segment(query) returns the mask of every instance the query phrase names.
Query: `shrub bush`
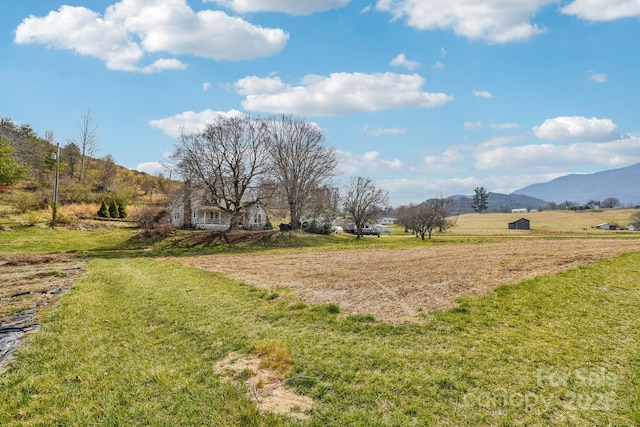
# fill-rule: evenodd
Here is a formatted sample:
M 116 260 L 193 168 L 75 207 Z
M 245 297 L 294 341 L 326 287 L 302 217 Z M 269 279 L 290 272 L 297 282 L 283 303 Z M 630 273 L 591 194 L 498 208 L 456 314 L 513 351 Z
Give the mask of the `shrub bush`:
M 109 208 L 104 200 L 101 203 L 100 209 L 98 210 L 97 215 L 100 217 L 107 218 L 111 217 Z
M 120 218 L 120 214 L 118 205 L 116 201 L 112 200 L 109 205 L 109 216 L 112 218 Z
M 21 213 L 26 213 L 36 208 L 38 204 L 37 198 L 33 193 L 23 192 L 15 192 L 11 198 L 12 203 L 17 209 Z
M 126 204 L 123 202 L 119 202 L 118 204 L 119 218 L 126 218 L 128 215 L 126 207 Z

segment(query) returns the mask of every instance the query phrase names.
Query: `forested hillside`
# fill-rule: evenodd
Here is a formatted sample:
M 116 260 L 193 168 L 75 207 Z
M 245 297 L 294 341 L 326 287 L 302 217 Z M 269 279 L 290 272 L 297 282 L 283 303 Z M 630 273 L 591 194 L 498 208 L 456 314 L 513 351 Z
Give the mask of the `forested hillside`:
M 94 156 L 97 151 L 97 143 L 89 116 L 82 116 L 90 120 L 78 126 L 78 135 L 73 139 L 60 144 L 60 150 L 58 204 L 116 202 L 127 205 L 140 202 L 163 205 L 172 189 L 170 180 L 162 176 L 152 176 L 148 174 L 127 169 L 117 165 L 115 159 L 110 155 L 98 158 Z M 8 118 L 1 117 L 0 122 L 0 185 L 2 190 L 4 203 L 12 205 L 21 212 L 49 207 L 52 203 L 55 181 L 57 142 L 52 132 L 46 132 L 44 136 L 37 135 L 29 124 L 18 124 Z

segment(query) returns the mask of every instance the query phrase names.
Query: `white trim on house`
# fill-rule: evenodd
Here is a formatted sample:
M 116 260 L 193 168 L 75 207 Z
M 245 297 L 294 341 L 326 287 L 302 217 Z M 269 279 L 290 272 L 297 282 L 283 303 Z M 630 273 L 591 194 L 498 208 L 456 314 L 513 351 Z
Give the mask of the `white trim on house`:
M 225 231 L 229 229 L 230 225 L 231 215 L 223 210 L 219 203 L 209 201 L 203 202 L 201 197 L 192 196 L 189 204 L 191 212 L 190 224 L 191 228 L 208 230 Z M 247 206 L 240 221 L 241 227 L 247 229 L 260 230 L 264 228 L 267 222 L 268 213 L 265 206 L 259 202 L 255 203 L 247 198 L 247 201 L 243 204 Z M 184 192 L 173 201 L 169 207 L 169 218 L 172 225 L 176 227 L 185 227 L 187 223 L 185 216 L 185 209 Z

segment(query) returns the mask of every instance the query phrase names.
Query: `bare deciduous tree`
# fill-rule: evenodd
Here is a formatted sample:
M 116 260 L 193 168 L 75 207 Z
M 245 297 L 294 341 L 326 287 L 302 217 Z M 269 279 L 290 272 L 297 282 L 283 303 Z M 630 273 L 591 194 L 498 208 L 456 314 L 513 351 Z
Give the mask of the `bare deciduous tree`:
M 414 221 L 415 230 L 424 241 L 426 234 L 430 240 L 434 230 L 441 232 L 453 225 L 447 218 L 449 214 L 449 208 L 451 205 L 452 199 L 448 197 L 437 197 L 439 198 L 430 199 L 416 206 L 415 210 Z
M 230 215 L 230 230 L 238 229 L 245 209 L 260 201 L 258 192 L 259 180 L 269 172 L 269 161 L 266 142 L 267 132 L 266 122 L 246 117 L 218 117 L 213 124 L 208 125 L 202 133 L 183 134 L 171 158 L 177 171 L 191 186 L 194 192 L 201 191 L 208 200 L 217 203 L 220 209 Z M 252 198 L 246 198 L 251 193 Z
M 357 238 L 362 237 L 362 230 L 365 224 L 372 220 L 385 209 L 388 204 L 388 192 L 384 190 L 377 188 L 370 178 L 357 176 L 350 179 L 350 183 L 346 186 L 342 201 L 345 214 L 355 223 Z
M 286 199 L 289 208 L 290 220 L 292 228 L 299 228 L 300 220 L 314 193 L 326 180 L 332 176 L 337 165 L 336 151 L 327 145 L 324 135 L 321 130 L 316 124 L 285 115 L 269 120 L 269 148 L 275 178 Z
M 617 198 L 611 197 L 605 199 L 600 202 L 600 207 L 605 209 L 610 208 L 615 208 L 619 206 L 620 206 L 620 202 Z
M 434 231 L 443 231 L 453 225 L 454 221 L 448 218 L 453 200 L 449 197 L 440 197 L 431 199 L 416 205 L 414 204 L 398 207 L 398 222 L 405 226 L 405 232 L 409 229 L 413 230 L 417 237 L 421 237 L 423 241 L 427 235 L 430 240 Z
M 83 182 L 88 165 L 88 158 L 93 157 L 96 153 L 98 148 L 97 135 L 97 124 L 95 124 L 91 110 L 87 109 L 82 115 L 77 125 L 76 129 L 77 133 L 74 137 L 73 141 L 80 150 L 80 161 L 79 182 Z

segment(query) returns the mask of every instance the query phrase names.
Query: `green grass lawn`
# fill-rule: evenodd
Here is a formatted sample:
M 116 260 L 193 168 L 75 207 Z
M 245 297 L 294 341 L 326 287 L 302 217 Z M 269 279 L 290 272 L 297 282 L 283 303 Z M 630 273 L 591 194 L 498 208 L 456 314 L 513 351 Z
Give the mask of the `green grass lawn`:
M 373 321 L 370 317 L 336 313 L 331 307 L 296 304 L 286 294 L 276 297 L 219 275 L 147 258 L 97 258 L 90 262 L 86 279 L 63 296 L 59 304 L 38 314 L 42 329 L 20 349 L 10 370 L 0 376 L 0 425 L 221 425 L 401 426 L 416 425 L 473 426 L 484 425 L 638 425 L 640 421 L 640 257 L 638 253 L 501 288 L 484 298 L 467 298 L 454 310 L 425 314 L 424 325 L 390 326 Z M 212 366 L 233 351 L 247 354 L 264 339 L 283 340 L 290 349 L 294 365 L 292 387 L 316 401 L 308 420 L 301 421 L 274 415 L 260 415 L 249 400 L 249 389 L 220 380 Z
M 53 229 L 43 226 L 38 227 L 24 226 L 17 226 L 12 223 L 9 231 L 0 231 L 0 253 L 31 253 L 54 252 L 81 252 L 112 250 L 145 247 L 137 243 L 131 243 L 135 230 L 131 223 L 118 223 L 111 226 L 104 226 L 96 228 L 70 230 L 62 228 Z

